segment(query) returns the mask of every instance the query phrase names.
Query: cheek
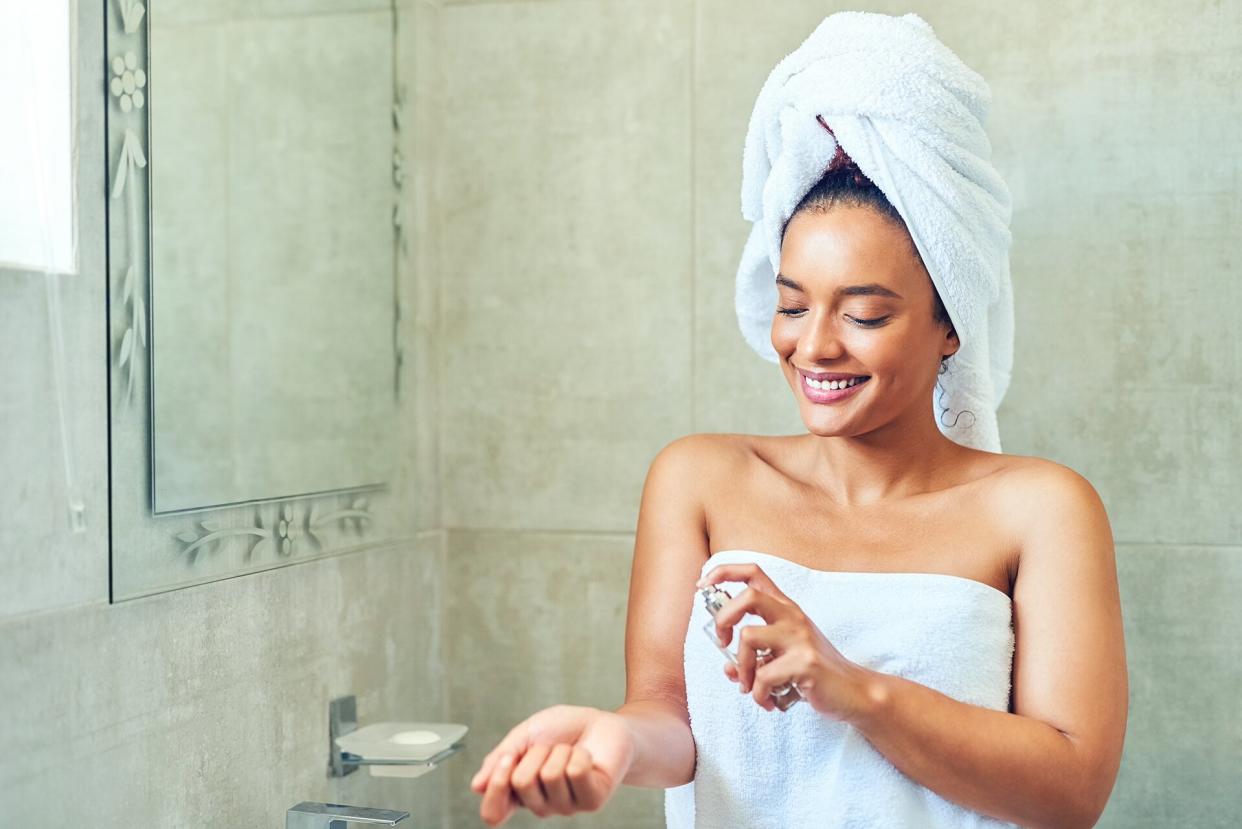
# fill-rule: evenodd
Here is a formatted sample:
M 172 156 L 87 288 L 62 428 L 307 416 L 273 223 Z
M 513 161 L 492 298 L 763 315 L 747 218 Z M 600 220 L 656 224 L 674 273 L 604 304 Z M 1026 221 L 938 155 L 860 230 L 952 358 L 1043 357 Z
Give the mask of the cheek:
M 783 354 L 792 352 L 796 347 L 799 334 L 799 328 L 796 320 L 775 313 L 771 329 L 771 341 L 777 352 Z

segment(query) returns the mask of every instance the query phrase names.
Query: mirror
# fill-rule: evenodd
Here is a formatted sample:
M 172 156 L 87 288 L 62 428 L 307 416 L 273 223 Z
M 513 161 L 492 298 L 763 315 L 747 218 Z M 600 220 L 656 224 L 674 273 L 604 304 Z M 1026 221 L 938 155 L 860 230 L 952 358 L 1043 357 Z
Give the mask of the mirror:
M 107 58 L 100 87 L 107 100 L 111 563 L 111 600 L 117 601 L 396 542 L 410 532 L 395 461 L 399 456 L 401 274 L 407 252 L 401 226 L 401 114 L 405 97 L 397 86 L 398 9 L 393 0 L 249 0 L 245 3 L 195 3 L 188 0 L 115 0 L 104 5 Z
M 154 512 L 167 513 L 377 485 L 390 479 L 395 410 L 395 273 L 392 13 L 386 2 L 368 11 L 355 0 L 337 0 L 290 12 L 273 3 L 225 4 L 154 3 L 149 12 L 149 85 L 133 89 L 133 104 L 149 104 L 151 413 Z M 114 72 L 125 90 L 135 86 L 124 70 Z

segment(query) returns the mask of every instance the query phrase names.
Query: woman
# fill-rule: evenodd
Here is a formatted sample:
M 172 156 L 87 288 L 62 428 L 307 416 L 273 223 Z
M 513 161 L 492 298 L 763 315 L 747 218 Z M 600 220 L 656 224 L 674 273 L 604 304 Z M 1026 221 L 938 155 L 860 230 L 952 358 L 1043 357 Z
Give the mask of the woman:
M 1103 810 L 1118 772 L 1127 713 L 1126 661 L 1111 532 L 1102 502 L 1091 484 L 1069 468 L 1040 458 L 1000 454 L 949 436 L 993 417 L 997 394 L 979 411 L 940 405 L 964 342 L 953 319 L 970 320 L 968 292 L 957 289 L 958 306 L 947 309 L 939 289 L 968 269 L 960 257 L 947 269 L 927 243 L 929 224 L 910 223 L 840 146 L 835 144 L 827 171 L 786 216 L 778 211 L 777 301 L 767 324 L 772 348 L 809 432 L 798 436 L 692 435 L 669 443 L 653 461 L 643 490 L 632 569 L 626 638 L 627 702 L 615 711 L 563 705 L 546 708 L 514 727 L 487 757 L 471 782 L 488 825 L 502 824 L 519 806 L 541 816 L 601 810 L 621 784 L 665 788 L 668 826 L 1093 826 Z M 737 646 L 738 667 L 715 656 L 739 693 L 721 696 L 719 674 L 695 670 L 714 649 L 695 631 L 704 617 L 696 587 L 733 582 L 742 586 L 715 616 L 718 637 Z M 805 704 L 776 710 L 770 692 L 792 682 Z M 845 20 L 886 32 L 902 18 L 869 15 Z M 991 303 L 1004 291 L 979 291 Z

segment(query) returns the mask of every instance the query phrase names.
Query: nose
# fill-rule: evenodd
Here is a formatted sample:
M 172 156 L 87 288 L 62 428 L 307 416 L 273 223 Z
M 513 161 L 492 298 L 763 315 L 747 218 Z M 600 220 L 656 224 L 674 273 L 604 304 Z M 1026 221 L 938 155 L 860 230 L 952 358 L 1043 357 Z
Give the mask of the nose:
M 841 340 L 831 319 L 825 318 L 826 314 L 811 316 L 809 313 L 799 333 L 797 349 L 804 361 L 812 364 L 817 361 L 839 358 L 844 352 Z

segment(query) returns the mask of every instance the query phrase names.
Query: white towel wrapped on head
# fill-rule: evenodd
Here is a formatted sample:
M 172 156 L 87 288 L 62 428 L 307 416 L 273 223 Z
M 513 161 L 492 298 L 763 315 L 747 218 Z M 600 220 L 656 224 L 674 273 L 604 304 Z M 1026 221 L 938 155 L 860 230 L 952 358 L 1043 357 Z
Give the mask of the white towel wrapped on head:
M 845 10 L 828 16 L 802 44 L 773 68 L 755 103 L 746 138 L 743 163 L 742 214 L 753 225 L 737 272 L 736 303 L 739 324 L 747 343 L 769 362 L 779 362 L 769 335 L 778 296 L 775 283 L 783 230 L 798 203 L 823 175 L 840 146 L 902 215 L 961 343 L 933 395 L 932 406 L 941 432 L 961 444 L 1000 453 L 996 410 L 1008 388 L 1013 359 L 1013 302 L 1009 265 L 1011 194 L 991 162 L 991 145 L 984 130 L 992 95 L 984 79 L 937 39 L 930 25 L 916 13 L 899 16 Z

